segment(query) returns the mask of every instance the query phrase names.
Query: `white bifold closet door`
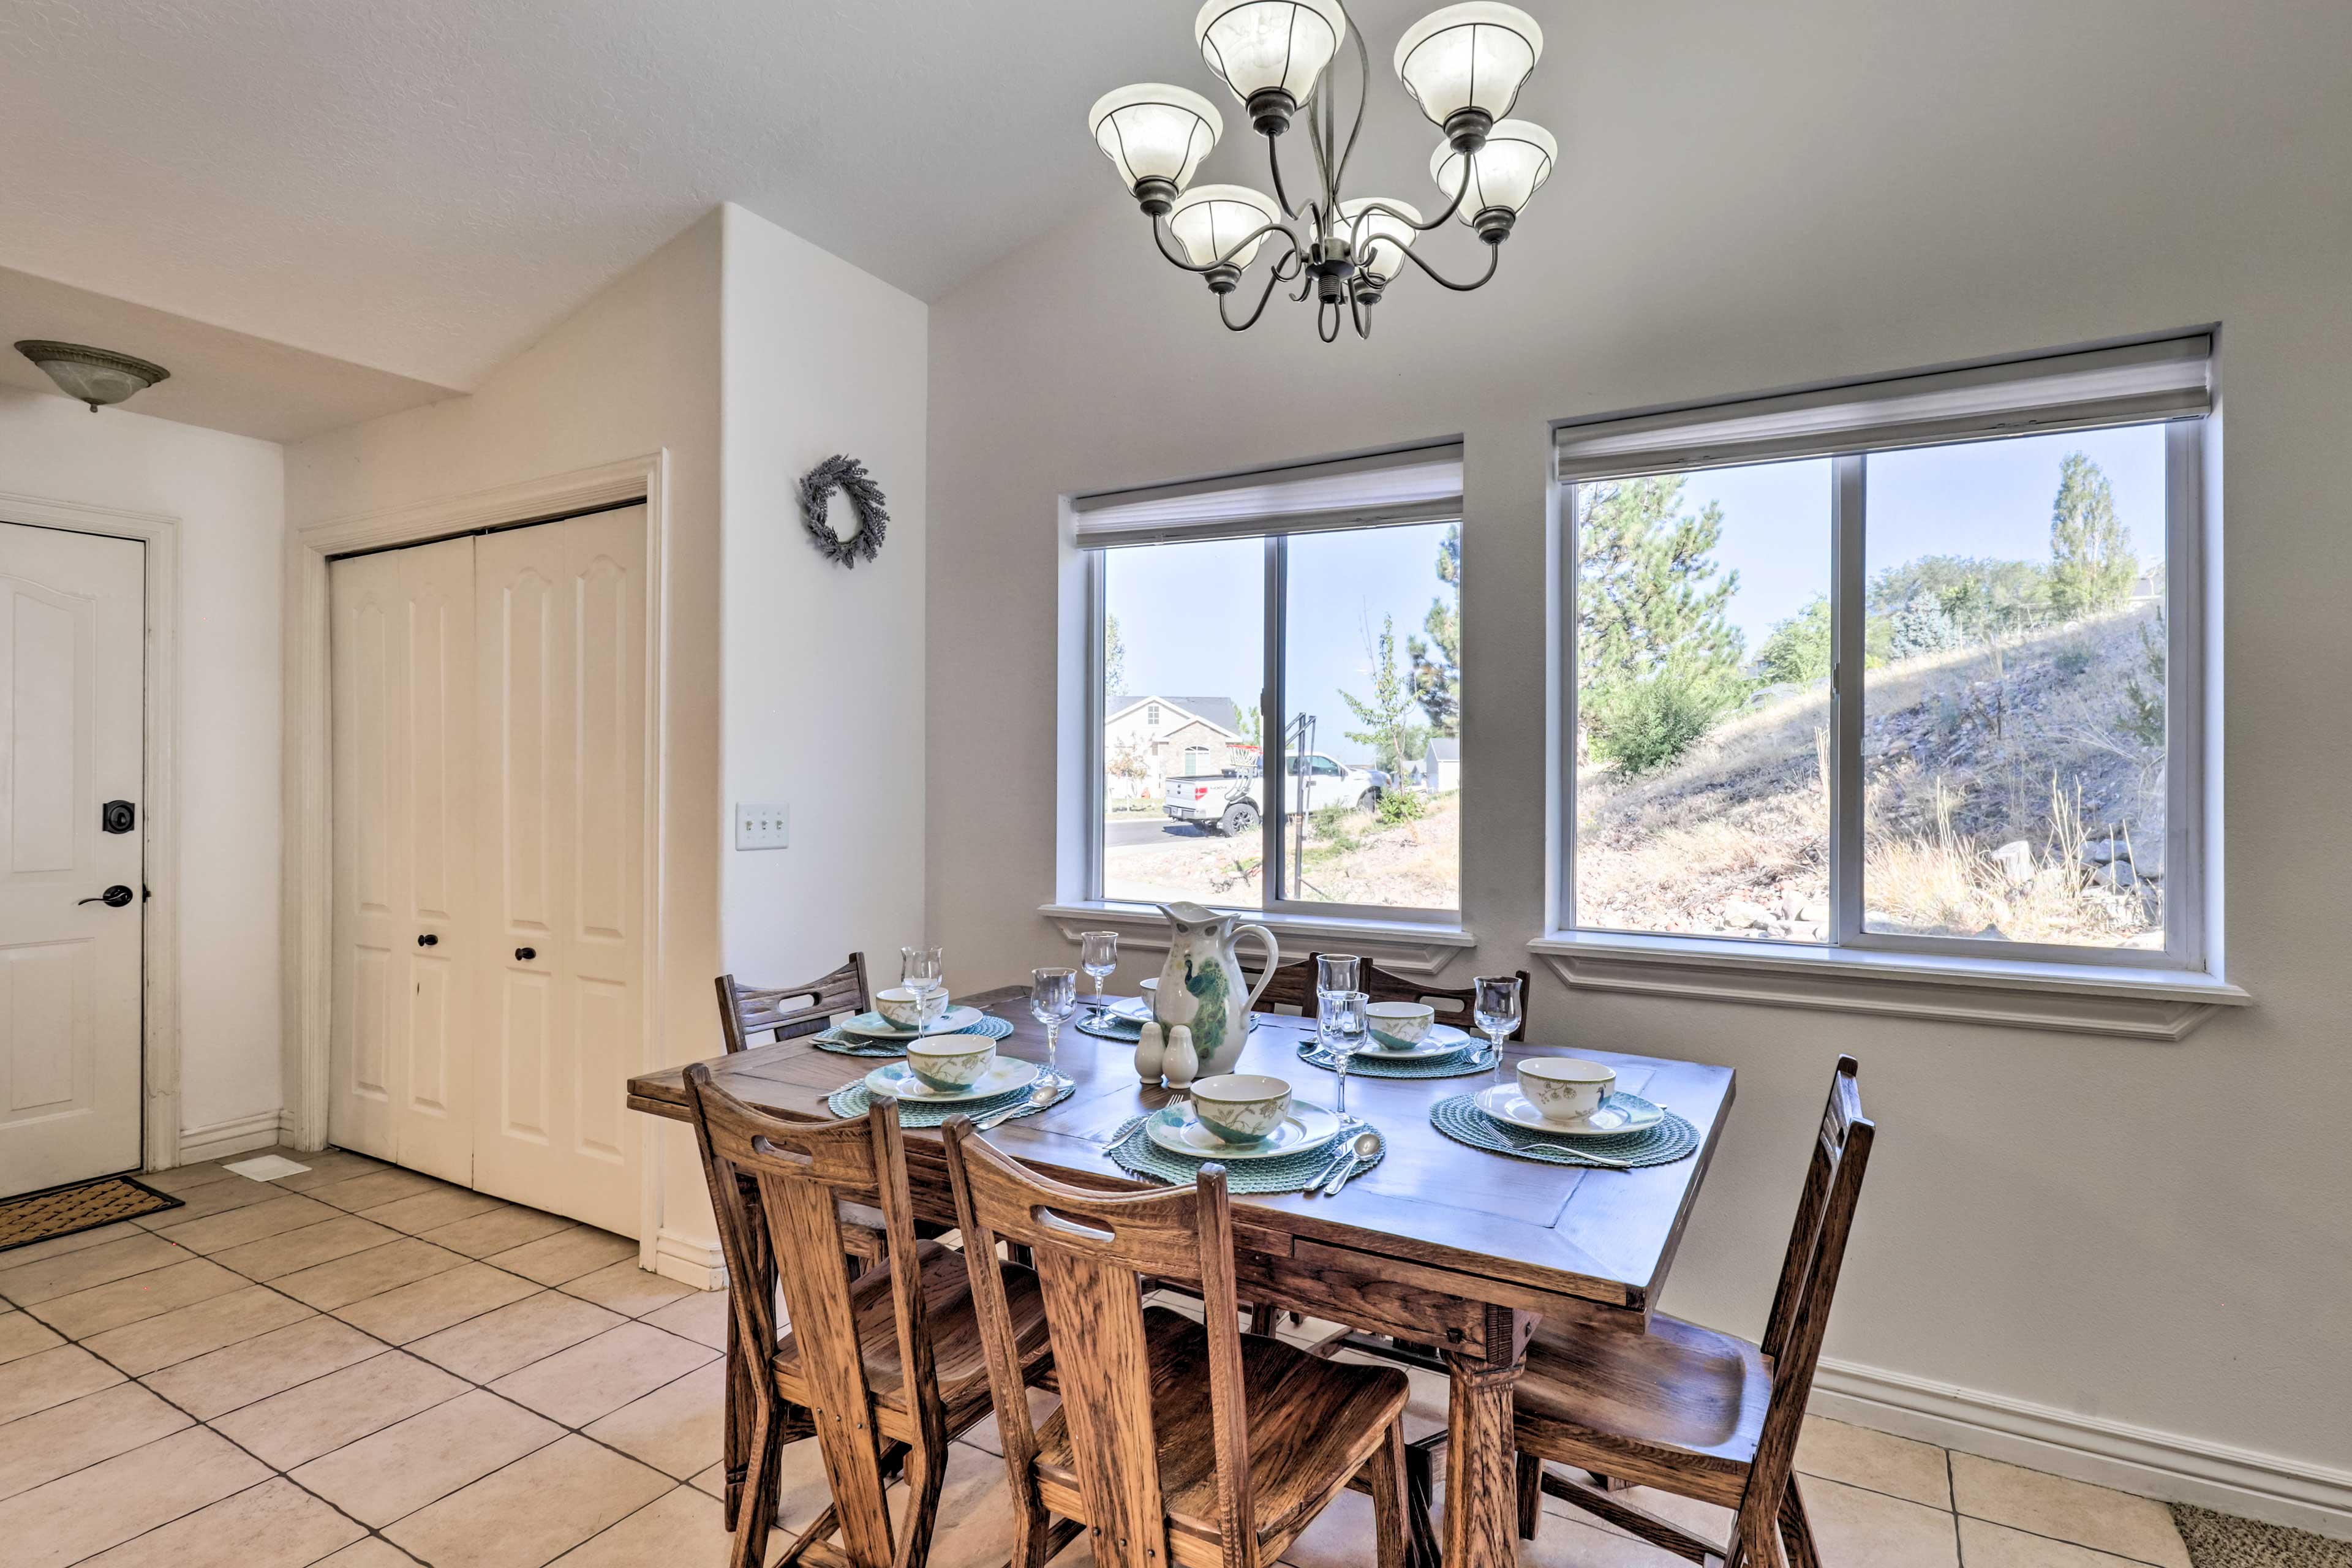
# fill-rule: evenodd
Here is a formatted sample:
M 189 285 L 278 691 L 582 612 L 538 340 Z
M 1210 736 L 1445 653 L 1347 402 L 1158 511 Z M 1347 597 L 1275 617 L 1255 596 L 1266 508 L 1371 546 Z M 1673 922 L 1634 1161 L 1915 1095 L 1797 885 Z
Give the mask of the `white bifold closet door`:
M 335 563 L 331 568 L 335 693 L 336 1003 L 331 1135 L 336 1142 L 509 1198 L 634 1235 L 639 1213 L 637 1131 L 624 1105 L 625 1079 L 636 1068 L 644 1013 L 644 508 L 633 508 Z

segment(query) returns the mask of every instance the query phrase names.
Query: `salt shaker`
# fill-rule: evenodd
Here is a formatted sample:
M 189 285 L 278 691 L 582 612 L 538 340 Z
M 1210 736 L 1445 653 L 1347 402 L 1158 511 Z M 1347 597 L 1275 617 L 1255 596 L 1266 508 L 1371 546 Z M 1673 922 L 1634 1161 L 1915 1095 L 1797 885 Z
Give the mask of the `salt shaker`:
M 1158 1084 L 1163 1071 L 1165 1047 L 1162 1027 L 1155 1019 L 1143 1024 L 1134 1059 L 1135 1067 L 1140 1079 L 1147 1084 Z
M 1166 1082 L 1172 1088 L 1181 1088 L 1190 1084 L 1197 1074 L 1198 1065 L 1190 1028 L 1184 1025 L 1174 1025 L 1169 1029 L 1161 1065 Z

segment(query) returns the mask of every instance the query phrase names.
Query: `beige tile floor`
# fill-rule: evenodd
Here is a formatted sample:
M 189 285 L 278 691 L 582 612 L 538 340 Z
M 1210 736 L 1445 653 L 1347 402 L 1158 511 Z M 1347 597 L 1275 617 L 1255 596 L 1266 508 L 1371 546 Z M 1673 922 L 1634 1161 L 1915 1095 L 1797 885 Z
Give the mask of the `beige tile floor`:
M 185 1207 L 0 1255 L 0 1534 L 9 1568 L 543 1568 L 722 1563 L 719 1471 L 725 1301 L 638 1270 L 635 1243 L 345 1153 L 282 1154 L 311 1168 L 271 1184 L 198 1164 L 156 1177 Z M 1831 1568 L 2188 1568 L 2187 1555 L 2162 1504 L 1832 1422 L 1810 1420 L 1799 1457 L 1801 1483 Z M 956 1447 L 931 1562 L 938 1568 L 993 1568 L 1011 1547 L 1002 1462 L 986 1423 Z M 1662 1568 L 1677 1561 L 1548 1501 L 1543 1525 L 1520 1559 L 1540 1568 Z M 1325 1513 L 1287 1554 L 1293 1568 L 1356 1568 L 1373 1560 L 1370 1502 L 1350 1493 Z M 782 1521 L 805 1525 L 826 1499 L 821 1464 L 806 1443 L 787 1452 Z M 1414 1435 L 1443 1422 L 1444 1382 L 1415 1373 Z M 1654 1510 L 1720 1535 L 1723 1512 L 1637 1492 Z

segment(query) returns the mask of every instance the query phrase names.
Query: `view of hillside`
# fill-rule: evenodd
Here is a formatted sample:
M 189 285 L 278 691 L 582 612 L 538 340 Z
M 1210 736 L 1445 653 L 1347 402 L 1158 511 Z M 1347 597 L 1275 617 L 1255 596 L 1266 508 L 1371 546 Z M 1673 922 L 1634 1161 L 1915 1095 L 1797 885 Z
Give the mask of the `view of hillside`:
M 1873 931 L 2116 947 L 2160 947 L 2166 816 L 2162 557 L 2139 555 L 2102 464 L 2054 437 L 1871 458 L 1872 511 L 1864 626 L 1866 662 L 1862 761 L 1864 927 Z M 1718 498 L 1696 495 L 1714 476 L 1670 476 L 1587 487 L 1580 500 L 1582 581 L 1576 879 L 1578 923 L 1590 928 L 1819 942 L 1830 921 L 1831 607 L 1823 592 L 1771 622 L 1753 651 L 1741 626 L 1739 553 L 1778 570 L 1738 529 L 1769 526 L 1784 537 L 1820 515 L 1804 500 L 1828 478 L 1788 464 L 1765 486 L 1722 480 Z M 2025 530 L 2004 489 L 2053 482 L 2033 525 L 2047 546 L 2038 554 L 1957 554 L 1950 542 L 2023 543 Z M 2139 507 L 2158 447 L 2129 432 L 2097 433 Z

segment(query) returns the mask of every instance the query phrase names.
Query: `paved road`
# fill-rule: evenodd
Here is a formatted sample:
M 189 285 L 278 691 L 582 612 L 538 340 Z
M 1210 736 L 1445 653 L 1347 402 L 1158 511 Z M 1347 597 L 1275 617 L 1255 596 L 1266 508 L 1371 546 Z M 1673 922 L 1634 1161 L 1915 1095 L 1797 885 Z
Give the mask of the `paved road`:
M 1129 817 L 1108 820 L 1105 829 L 1105 847 L 1118 847 L 1169 843 L 1197 842 L 1206 831 L 1163 817 L 1154 818 Z

